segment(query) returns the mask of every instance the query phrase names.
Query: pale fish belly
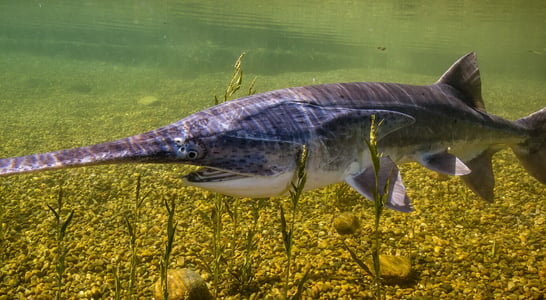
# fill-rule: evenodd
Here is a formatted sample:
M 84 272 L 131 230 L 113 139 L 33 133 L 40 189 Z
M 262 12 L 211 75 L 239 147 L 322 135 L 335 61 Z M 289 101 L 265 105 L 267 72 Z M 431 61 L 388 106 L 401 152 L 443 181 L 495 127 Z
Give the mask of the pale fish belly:
M 273 176 L 259 176 L 239 177 L 229 180 L 205 182 L 185 182 L 186 185 L 199 187 L 207 190 L 233 196 L 241 197 L 262 198 L 279 196 L 287 193 L 294 175 L 294 171 L 290 171 Z
M 345 170 L 341 171 L 326 171 L 308 172 L 307 177 L 306 186 L 305 184 L 304 190 L 311 190 L 323 187 L 332 184 L 343 182 L 348 172 Z
M 291 187 L 291 183 L 295 180 L 295 176 L 294 171 L 289 171 L 273 176 L 262 176 L 236 177 L 232 179 L 220 181 L 194 182 L 185 181 L 185 185 L 199 187 L 210 191 L 233 196 L 256 198 L 282 196 L 288 194 Z M 336 171 L 312 170 L 307 172 L 307 180 L 304 189 L 307 191 L 326 186 L 331 184 L 343 182 L 348 170 Z

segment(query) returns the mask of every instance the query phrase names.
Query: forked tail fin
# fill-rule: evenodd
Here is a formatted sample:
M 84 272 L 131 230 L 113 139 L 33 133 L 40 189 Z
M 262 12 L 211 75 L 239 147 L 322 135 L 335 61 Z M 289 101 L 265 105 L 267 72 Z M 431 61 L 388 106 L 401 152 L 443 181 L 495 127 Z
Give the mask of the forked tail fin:
M 512 148 L 515 154 L 528 173 L 538 180 L 541 183 L 546 185 L 546 107 L 528 116 L 515 121 L 515 123 L 528 129 L 532 136 L 523 143 L 513 146 Z

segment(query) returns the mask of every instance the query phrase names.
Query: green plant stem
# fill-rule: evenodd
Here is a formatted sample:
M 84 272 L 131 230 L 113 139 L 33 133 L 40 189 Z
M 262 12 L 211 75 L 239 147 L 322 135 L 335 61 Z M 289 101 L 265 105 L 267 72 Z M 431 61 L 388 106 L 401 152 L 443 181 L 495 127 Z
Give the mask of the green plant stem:
M 297 160 L 297 167 L 295 175 L 295 179 L 291 184 L 290 196 L 291 200 L 292 208 L 291 214 L 290 227 L 288 231 L 284 210 L 281 203 L 280 209 L 281 213 L 281 230 L 285 247 L 285 251 L 287 258 L 287 264 L 285 273 L 284 288 L 284 299 L 288 299 L 288 289 L 291 271 L 292 257 L 293 235 L 299 200 L 303 192 L 307 176 L 305 169 L 308 155 L 307 148 L 304 144 L 302 150 Z M 297 295 L 299 295 L 304 282 L 300 282 L 298 285 L 298 291 Z M 308 271 L 302 280 L 302 281 L 306 281 Z
M 224 207 L 221 195 L 217 194 L 215 196 L 215 205 L 212 216 L 214 233 L 213 236 L 213 253 L 214 256 L 213 261 L 213 279 L 214 293 L 216 299 L 219 293 L 219 282 L 222 256 L 223 252 L 223 247 L 221 244 L 221 236 L 223 224 L 222 223 L 222 216 Z
M 130 249 L 131 253 L 130 262 L 130 273 L 129 284 L 127 294 L 128 292 L 128 299 L 132 299 L 134 295 L 134 291 L 136 279 L 136 275 L 137 259 L 136 255 L 137 251 L 137 240 L 136 233 L 137 229 L 135 228 L 137 224 L 131 225 L 131 223 L 127 217 L 125 217 L 126 224 L 130 238 Z
M 168 274 L 168 268 L 170 256 L 174 240 L 174 235 L 176 230 L 177 224 L 174 220 L 175 208 L 174 196 L 169 203 L 165 198 L 164 204 L 168 213 L 167 232 L 167 242 L 165 250 L 160 267 L 161 269 L 161 277 L 162 295 L 164 300 L 168 300 L 169 296 L 168 289 L 168 284 L 167 280 Z
M 54 215 L 56 222 L 56 231 L 57 249 L 56 253 L 57 259 L 56 266 L 57 278 L 57 282 L 56 299 L 61 299 L 62 289 L 62 277 L 65 270 L 65 260 L 68 250 L 65 245 L 64 240 L 68 226 L 72 220 L 74 213 L 73 209 L 63 223 L 61 215 L 63 204 L 63 190 L 64 189 L 60 188 L 57 200 L 57 210 L 56 210 L 48 204 L 47 205 L 50 210 Z
M 376 127 L 375 119 L 375 115 L 371 115 L 370 133 L 368 145 L 370 156 L 374 170 L 375 183 L 373 191 L 374 201 L 374 210 L 375 214 L 374 223 L 374 230 L 372 246 L 372 257 L 374 272 L 374 286 L 376 299 L 382 299 L 382 292 L 379 253 L 381 243 L 380 226 L 379 228 L 381 215 L 388 195 L 388 190 L 389 182 L 386 183 L 385 192 L 382 196 L 379 192 L 379 183 L 380 161 L 381 154 L 378 151 L 376 138 L 378 129 L 381 123 L 380 121 Z
M 212 267 L 214 296 L 218 299 L 219 291 L 219 286 L 221 271 L 221 265 L 223 261 L 225 248 L 221 241 L 223 228 L 222 219 L 223 215 L 226 210 L 234 223 L 234 230 L 231 238 L 233 247 L 230 252 L 231 256 L 235 256 L 237 241 L 239 237 L 239 216 L 237 199 L 231 210 L 229 204 L 226 200 L 227 198 L 217 194 L 215 197 L 215 204 L 210 218 L 213 230 L 213 260 Z M 221 101 L 215 94 L 215 105 L 228 101 L 239 91 L 242 85 L 243 79 L 242 61 L 247 52 L 242 52 L 237 59 L 234 65 L 232 75 L 228 83 Z M 256 77 L 251 82 L 248 91 L 249 96 L 255 92 L 254 88 Z M 232 260 L 228 260 L 228 270 L 230 270 L 233 262 Z M 248 270 L 245 265 L 242 268 L 244 270 Z M 248 260 L 245 260 L 244 264 L 248 263 Z M 243 274 L 243 279 L 247 276 Z
M 143 195 L 141 193 L 141 176 L 142 175 L 138 174 L 135 190 L 134 206 L 132 213 L 133 217 L 132 224 L 128 217 L 125 217 L 126 224 L 130 238 L 130 248 L 131 252 L 130 263 L 130 274 L 128 290 L 128 299 L 132 299 L 135 298 L 135 294 L 137 273 L 137 268 L 138 258 L 137 260 L 138 245 L 137 241 L 138 241 L 139 224 L 140 216 L 140 208 L 145 200 L 148 196 L 151 191 Z
M 247 233 L 245 241 L 245 259 L 243 263 L 241 279 L 242 284 L 241 289 L 244 289 L 245 285 L 249 284 L 254 277 L 253 268 L 253 263 L 252 254 L 256 247 L 256 241 L 253 239 L 257 231 L 258 223 L 260 215 L 260 210 L 264 203 L 264 199 L 258 199 L 256 203 L 253 204 L 252 209 L 252 216 L 253 222 L 251 228 Z
M 114 299 L 116 300 L 120 300 L 121 298 L 121 282 L 119 276 L 119 263 L 117 263 L 115 268 L 113 269 L 114 283 L 115 288 L 114 295 Z M 130 300 L 130 295 L 129 298 Z

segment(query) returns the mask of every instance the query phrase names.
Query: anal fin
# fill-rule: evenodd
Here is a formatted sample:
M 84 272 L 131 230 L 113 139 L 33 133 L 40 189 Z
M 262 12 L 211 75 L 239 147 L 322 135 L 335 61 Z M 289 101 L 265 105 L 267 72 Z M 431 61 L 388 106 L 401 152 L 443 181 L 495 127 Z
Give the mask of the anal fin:
M 486 150 L 476 157 L 466 163 L 468 167 L 472 170 L 470 174 L 465 175 L 461 177 L 464 183 L 474 192 L 479 196 L 489 202 L 493 202 L 494 196 L 494 191 L 493 191 L 495 183 L 491 160 L 492 154 L 490 151 Z
M 395 163 L 387 156 L 380 158 L 380 167 L 377 186 L 380 196 L 384 195 L 386 190 L 384 187 L 388 184 L 388 197 L 385 204 L 388 208 L 402 212 L 410 212 L 414 210 L 407 195 L 399 170 Z M 373 201 L 374 200 L 373 191 L 375 187 L 375 176 L 373 168 L 368 168 L 363 171 L 355 175 L 346 176 L 345 181 L 352 187 L 365 197 Z

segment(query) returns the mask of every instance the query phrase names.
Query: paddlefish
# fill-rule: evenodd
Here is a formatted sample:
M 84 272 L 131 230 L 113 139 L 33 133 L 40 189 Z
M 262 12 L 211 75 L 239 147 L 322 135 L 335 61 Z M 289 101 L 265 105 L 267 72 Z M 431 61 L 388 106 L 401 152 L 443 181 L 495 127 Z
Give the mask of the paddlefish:
M 471 52 L 457 60 L 435 83 L 425 86 L 375 82 L 334 83 L 281 89 L 232 100 L 195 113 L 169 125 L 134 136 L 89 146 L 46 153 L 0 159 L 0 176 L 44 170 L 117 163 L 178 163 L 199 166 L 197 170 L 183 175 L 184 184 L 225 194 L 243 197 L 271 197 L 287 194 L 294 182 L 300 156 L 304 145 L 307 153 L 305 191 L 344 181 L 365 197 L 372 199 L 376 182 L 382 195 L 387 194 L 386 207 L 403 212 L 411 212 L 413 208 L 405 188 L 397 165 L 406 162 L 417 162 L 429 169 L 443 174 L 460 176 L 466 185 L 480 197 L 489 201 L 493 200 L 494 179 L 491 160 L 493 154 L 505 147 L 510 147 L 529 174 L 546 185 L 546 107 L 525 117 L 512 122 L 486 112 L 481 92 L 481 81 L 476 54 Z M 377 147 L 381 155 L 377 178 L 370 157 L 369 145 L 371 122 L 375 119 Z

